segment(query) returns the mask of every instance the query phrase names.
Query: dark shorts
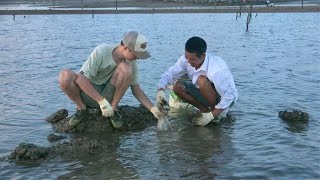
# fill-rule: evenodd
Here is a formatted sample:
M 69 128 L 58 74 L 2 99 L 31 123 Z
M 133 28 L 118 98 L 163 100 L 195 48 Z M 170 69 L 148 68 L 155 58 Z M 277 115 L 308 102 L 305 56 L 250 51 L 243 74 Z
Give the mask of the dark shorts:
M 111 77 L 105 84 L 99 85 L 98 85 L 91 83 L 92 85 L 97 91 L 101 95 L 105 98 L 106 98 L 109 103 L 111 103 L 112 100 L 115 92 L 115 88 L 111 83 Z M 80 96 L 85 105 L 89 108 L 97 109 L 100 108 L 100 107 L 97 101 L 94 100 L 81 90 L 80 92 Z
M 195 85 L 194 86 L 190 80 L 186 80 L 181 82 L 183 83 L 185 89 L 187 92 L 189 94 L 199 102 L 204 105 L 208 107 L 209 107 L 209 104 L 207 100 L 201 95 L 200 90 L 201 89 L 198 89 Z M 217 92 L 217 95 L 216 104 L 218 104 L 220 100 L 220 96 Z M 214 89 L 214 86 L 212 82 L 211 84 Z

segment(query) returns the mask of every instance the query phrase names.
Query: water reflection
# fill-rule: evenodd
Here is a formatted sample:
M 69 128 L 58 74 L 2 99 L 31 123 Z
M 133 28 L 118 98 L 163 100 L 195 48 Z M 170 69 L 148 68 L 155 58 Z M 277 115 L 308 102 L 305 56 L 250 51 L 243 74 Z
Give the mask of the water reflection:
M 93 154 L 88 152 L 83 153 L 83 150 L 79 150 L 78 154 L 69 155 L 65 154 L 59 158 L 62 158 L 62 162 L 67 162 L 72 161 L 77 163 L 72 166 L 69 166 L 68 171 L 58 178 L 85 178 L 87 177 L 101 179 L 107 178 L 109 179 L 136 178 L 137 174 L 133 168 L 129 168 L 125 167 L 119 159 L 119 155 L 117 152 L 119 145 L 119 138 L 124 134 L 120 132 L 119 133 L 113 132 L 114 133 L 109 133 L 97 135 L 93 134 L 81 135 L 77 135 L 72 138 L 76 139 L 79 138 L 84 139 L 84 143 L 92 141 L 99 141 L 101 146 L 105 147 L 103 150 Z M 88 149 L 84 151 L 91 151 Z M 75 150 L 74 153 L 78 153 Z M 78 148 L 83 148 L 82 146 Z M 94 148 L 93 146 L 89 148 Z
M 295 133 L 302 133 L 307 131 L 309 126 L 308 127 L 308 122 L 296 121 L 282 121 L 285 122 L 286 126 L 285 128 L 289 131 Z
M 175 113 L 181 117 L 173 116 L 173 118 L 177 118 L 173 121 L 182 121 L 180 122 L 174 122 L 177 131 L 169 133 L 158 133 L 157 135 L 159 142 L 159 149 L 160 159 L 159 161 L 161 168 L 166 175 L 172 178 L 186 178 L 199 179 L 197 178 L 213 179 L 218 173 L 217 169 L 227 162 L 231 154 L 232 148 L 231 139 L 227 133 L 226 129 L 223 128 L 221 124 L 210 124 L 205 127 L 192 126 L 190 120 L 185 115 L 187 114 L 183 113 Z

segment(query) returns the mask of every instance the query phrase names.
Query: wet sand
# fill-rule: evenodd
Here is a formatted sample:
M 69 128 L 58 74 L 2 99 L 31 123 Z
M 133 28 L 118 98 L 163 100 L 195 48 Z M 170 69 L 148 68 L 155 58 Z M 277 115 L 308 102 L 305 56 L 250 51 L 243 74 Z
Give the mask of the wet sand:
M 173 2 L 155 1 L 156 2 L 141 0 L 119 0 L 117 4 L 117 9 L 115 2 L 113 2 L 100 0 L 84 1 L 86 3 L 82 5 L 80 0 L 71 0 L 66 2 L 64 1 L 57 1 L 54 7 L 51 0 L 46 3 L 38 4 L 33 4 L 31 0 L 20 0 L 15 3 L 11 1 L 10 8 L 4 8 L 10 5 L 4 0 L 0 5 L 0 15 L 20 15 L 53 14 L 138 14 L 161 13 L 236 13 L 240 11 L 238 4 L 231 5 L 221 4 L 217 6 L 213 4 L 204 4 L 182 3 Z M 320 12 L 320 5 L 316 4 L 306 4 L 302 7 L 301 5 L 294 3 L 296 4 L 288 4 L 284 5 L 278 4 L 272 7 L 268 7 L 262 4 L 253 5 L 252 13 L 281 13 L 304 12 Z M 248 3 L 247 6 L 242 9 L 242 12 L 247 12 L 251 9 Z M 19 7 L 23 7 L 20 10 Z

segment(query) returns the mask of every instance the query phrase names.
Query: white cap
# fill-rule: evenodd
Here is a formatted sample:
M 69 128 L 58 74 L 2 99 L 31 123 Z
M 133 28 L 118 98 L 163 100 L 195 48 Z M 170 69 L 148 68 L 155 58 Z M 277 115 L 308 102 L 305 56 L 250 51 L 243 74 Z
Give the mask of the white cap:
M 123 44 L 129 48 L 131 50 L 132 50 L 137 57 L 137 58 L 142 59 L 146 59 L 150 57 L 150 55 L 148 51 L 147 50 L 147 40 L 145 36 L 140 33 L 136 31 L 128 31 L 123 37 L 123 41 L 122 39 Z

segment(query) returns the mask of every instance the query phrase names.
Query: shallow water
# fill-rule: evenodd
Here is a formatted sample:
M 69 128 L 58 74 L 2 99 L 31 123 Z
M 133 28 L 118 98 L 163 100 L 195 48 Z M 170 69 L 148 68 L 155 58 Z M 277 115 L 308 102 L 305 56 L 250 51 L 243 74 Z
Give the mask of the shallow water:
M 16 16 L 14 21 L 12 16 L 0 16 L 0 133 L 0 177 L 7 179 L 81 178 L 85 179 L 100 178 L 127 179 L 214 179 L 320 179 L 320 133 L 319 129 L 320 107 L 320 62 L 320 26 L 319 13 L 289 13 L 287 14 L 254 14 L 248 33 L 245 29 L 246 14 L 236 20 L 235 14 L 153 14 L 119 15 L 86 15 Z M 122 35 L 129 30 L 139 30 L 147 36 L 152 58 L 139 62 L 141 87 L 154 102 L 156 91 L 156 84 L 161 74 L 182 55 L 185 41 L 193 35 L 202 36 L 208 43 L 208 51 L 216 54 L 225 59 L 234 76 L 239 93 L 239 99 L 232 112 L 236 118 L 235 122 L 205 127 L 192 127 L 186 119 L 186 111 L 170 110 L 173 131 L 159 133 L 152 127 L 139 132 L 132 132 L 108 134 L 101 138 L 115 143 L 119 146 L 107 148 L 104 153 L 94 156 L 87 156 L 77 159 L 68 159 L 58 158 L 41 163 L 12 164 L 4 160 L 20 142 L 28 142 L 43 146 L 51 146 L 46 137 L 53 132 L 51 126 L 43 119 L 61 108 L 67 108 L 70 114 L 74 112 L 75 107 L 60 90 L 57 81 L 59 71 L 63 68 L 69 68 L 77 71 L 94 48 L 101 43 L 106 42 L 118 43 Z M 299 109 L 310 113 L 309 124 L 287 124 L 278 118 L 278 112 L 285 109 Z M 120 103 L 137 107 L 138 103 L 129 90 Z

